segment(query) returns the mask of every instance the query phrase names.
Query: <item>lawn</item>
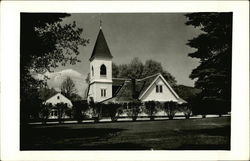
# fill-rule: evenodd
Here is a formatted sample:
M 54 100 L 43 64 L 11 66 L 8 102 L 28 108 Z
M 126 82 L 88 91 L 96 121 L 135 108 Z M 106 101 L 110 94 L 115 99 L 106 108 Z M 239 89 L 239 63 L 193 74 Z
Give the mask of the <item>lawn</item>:
M 152 149 L 157 150 L 216 150 L 230 150 L 230 117 L 222 117 L 218 118 L 206 118 L 200 119 L 178 120 L 140 121 L 135 122 L 95 123 L 70 124 L 52 125 L 36 125 L 22 126 L 20 132 L 20 149 L 23 150 L 148 150 Z

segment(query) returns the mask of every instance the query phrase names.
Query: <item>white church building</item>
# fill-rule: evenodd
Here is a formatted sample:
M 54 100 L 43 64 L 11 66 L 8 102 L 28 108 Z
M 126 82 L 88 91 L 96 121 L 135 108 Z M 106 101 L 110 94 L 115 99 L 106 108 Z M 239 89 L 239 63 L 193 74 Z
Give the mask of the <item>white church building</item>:
M 180 103 L 178 104 L 186 103 L 186 101 L 180 98 L 170 85 L 160 73 L 155 74 L 142 79 L 133 79 L 135 80 L 128 79 L 112 78 L 112 57 L 110 50 L 106 41 L 101 26 L 100 30 L 96 40 L 92 54 L 89 60 L 90 62 L 90 81 L 87 92 L 87 97 L 88 101 L 101 102 L 105 103 L 110 102 L 122 103 L 126 103 L 134 99 L 138 99 L 143 102 L 148 101 L 158 101 L 162 102 L 167 101 L 174 101 Z

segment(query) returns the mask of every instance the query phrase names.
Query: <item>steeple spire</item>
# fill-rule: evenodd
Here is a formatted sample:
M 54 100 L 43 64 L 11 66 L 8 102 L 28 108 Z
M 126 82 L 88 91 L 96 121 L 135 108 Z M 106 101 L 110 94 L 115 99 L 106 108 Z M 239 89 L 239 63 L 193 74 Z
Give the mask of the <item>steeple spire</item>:
M 103 32 L 101 28 L 102 26 L 102 22 L 100 18 L 100 28 L 99 33 L 96 40 L 92 54 L 89 60 L 91 61 L 95 58 L 99 57 L 100 58 L 112 59 L 112 56 L 107 43 L 104 36 Z

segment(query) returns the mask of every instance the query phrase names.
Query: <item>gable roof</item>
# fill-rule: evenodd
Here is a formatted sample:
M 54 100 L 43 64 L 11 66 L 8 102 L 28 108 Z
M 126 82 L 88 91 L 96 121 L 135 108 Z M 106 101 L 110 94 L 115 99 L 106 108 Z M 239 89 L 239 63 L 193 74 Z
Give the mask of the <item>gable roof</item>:
M 93 51 L 91 56 L 89 60 L 92 61 L 93 59 L 98 57 L 99 58 L 112 58 L 113 56 L 111 54 L 108 46 L 103 33 L 102 30 L 101 28 L 97 37 Z
M 56 105 L 55 104 L 63 102 L 63 103 L 67 103 L 69 107 L 72 107 L 73 105 L 71 101 L 66 97 L 62 94 L 60 93 L 58 93 L 56 94 L 45 101 L 45 103 L 51 103 L 52 105 Z M 59 98 L 58 100 L 58 96 L 60 96 Z
M 132 81 L 129 79 L 120 79 L 114 78 L 113 80 L 113 84 L 112 88 L 113 92 L 113 97 L 106 100 L 102 101 L 103 103 L 108 102 L 127 102 L 131 101 L 135 99 L 141 99 L 147 92 L 151 87 L 158 79 L 162 79 L 163 81 L 169 89 L 171 93 L 175 96 L 177 100 L 180 100 L 180 98 L 174 91 L 168 83 L 160 73 L 146 77 L 142 79 L 136 79 L 135 81 L 136 85 L 135 88 L 136 94 L 136 98 L 133 98 Z
M 157 80 L 160 78 L 165 84 L 171 92 L 176 98 L 177 100 L 179 97 L 172 88 L 169 84 L 161 74 L 158 74 L 157 76 L 145 90 L 146 91 L 143 91 L 139 97 L 139 99 L 141 99 L 151 87 L 155 82 Z

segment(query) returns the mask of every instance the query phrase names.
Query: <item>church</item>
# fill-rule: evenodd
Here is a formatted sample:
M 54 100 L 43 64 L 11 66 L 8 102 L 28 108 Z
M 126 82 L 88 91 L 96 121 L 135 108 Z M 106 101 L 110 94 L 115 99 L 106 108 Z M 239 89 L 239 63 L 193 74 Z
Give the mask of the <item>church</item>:
M 173 101 L 179 103 L 179 104 L 186 103 L 186 101 L 180 98 L 178 95 L 160 73 L 157 73 L 151 76 L 146 77 L 142 79 L 112 78 L 112 59 L 113 57 L 111 53 L 108 45 L 104 36 L 101 26 L 94 46 L 93 51 L 89 60 L 90 62 L 90 78 L 88 87 L 87 92 L 87 98 L 88 102 L 91 101 L 105 103 L 111 102 L 116 103 L 127 103 L 135 99 L 137 99 L 143 102 L 148 101 L 160 101 L 158 102 Z

